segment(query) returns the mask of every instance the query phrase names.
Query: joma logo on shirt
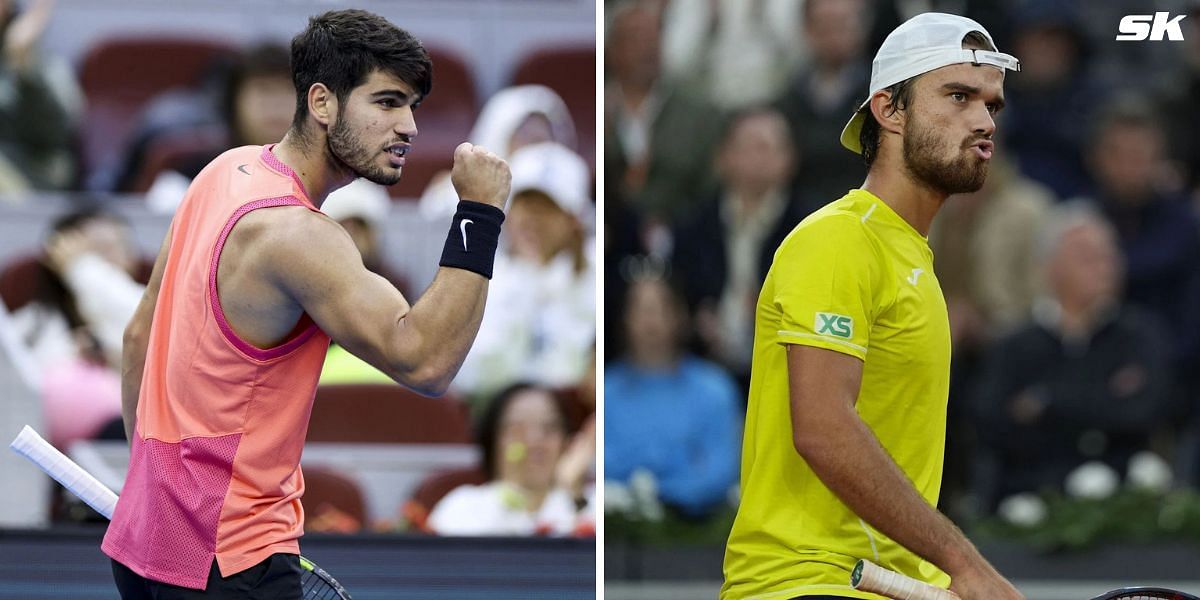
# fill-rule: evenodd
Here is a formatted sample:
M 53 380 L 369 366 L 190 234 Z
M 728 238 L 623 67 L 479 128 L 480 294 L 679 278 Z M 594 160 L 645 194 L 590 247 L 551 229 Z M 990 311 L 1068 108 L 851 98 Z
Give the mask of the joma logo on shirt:
M 818 334 L 829 335 L 848 339 L 852 337 L 853 333 L 853 319 L 847 316 L 831 313 L 817 312 L 816 318 L 815 328 Z

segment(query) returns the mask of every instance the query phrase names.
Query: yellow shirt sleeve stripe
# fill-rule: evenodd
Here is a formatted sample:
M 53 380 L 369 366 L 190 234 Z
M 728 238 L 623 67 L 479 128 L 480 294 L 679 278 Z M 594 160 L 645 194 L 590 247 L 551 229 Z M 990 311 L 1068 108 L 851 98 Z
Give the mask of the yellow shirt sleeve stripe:
M 834 337 L 792 331 L 780 330 L 776 333 L 782 338 L 794 338 L 800 340 L 815 340 L 842 345 L 864 354 L 869 350 L 866 347 L 841 339 Z

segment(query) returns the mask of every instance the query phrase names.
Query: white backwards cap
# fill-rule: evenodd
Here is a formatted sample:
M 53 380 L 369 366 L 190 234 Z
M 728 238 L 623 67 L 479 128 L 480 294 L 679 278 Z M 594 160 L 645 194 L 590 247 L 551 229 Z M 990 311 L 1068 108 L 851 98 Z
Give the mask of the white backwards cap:
M 1014 56 L 996 51 L 961 48 L 964 37 L 971 32 L 979 32 L 993 49 L 996 45 L 991 36 L 982 25 L 972 19 L 950 14 L 929 12 L 917 15 L 900 25 L 887 36 L 873 59 L 869 94 L 867 99 L 847 123 L 840 137 L 842 145 L 853 152 L 861 154 L 860 133 L 864 119 L 869 117 L 865 109 L 875 93 L 905 80 L 942 67 L 962 63 L 991 66 L 1014 71 L 1020 71 L 1020 63 Z

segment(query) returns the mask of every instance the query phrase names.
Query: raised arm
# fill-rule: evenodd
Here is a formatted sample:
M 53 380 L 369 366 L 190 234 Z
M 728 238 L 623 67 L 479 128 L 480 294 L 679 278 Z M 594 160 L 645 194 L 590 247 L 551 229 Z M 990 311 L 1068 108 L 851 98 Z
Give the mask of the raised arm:
M 278 228 L 271 247 L 274 276 L 280 288 L 293 298 L 333 340 L 407 387 L 428 395 L 443 394 L 468 353 L 482 319 L 489 279 L 479 273 L 454 266 L 442 266 L 425 294 L 413 306 L 385 279 L 366 270 L 349 236 L 333 220 L 304 211 L 292 211 L 287 227 Z M 452 262 L 443 257 L 443 263 L 469 261 L 485 255 L 489 267 L 498 229 L 488 240 L 484 216 L 502 209 L 508 197 L 510 175 L 506 163 L 481 148 L 465 144 L 456 150 L 452 179 L 462 199 L 474 201 L 470 207 L 460 207 L 447 243 L 466 246 Z M 462 217 L 462 211 L 470 209 L 474 218 Z
M 861 382 L 863 362 L 857 358 L 831 350 L 797 345 L 788 345 L 789 390 L 795 448 L 825 485 L 852 510 L 873 527 L 950 574 L 953 581 L 952 588 L 965 600 L 1023 598 L 1018 592 L 992 568 L 954 524 L 926 502 L 854 409 Z

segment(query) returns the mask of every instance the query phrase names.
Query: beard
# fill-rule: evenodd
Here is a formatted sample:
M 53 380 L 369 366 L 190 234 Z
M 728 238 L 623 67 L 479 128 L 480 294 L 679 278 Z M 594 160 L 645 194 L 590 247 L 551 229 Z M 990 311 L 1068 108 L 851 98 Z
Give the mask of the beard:
M 377 153 L 373 152 L 357 137 L 352 133 L 343 113 L 339 110 L 338 120 L 329 130 L 327 137 L 327 149 L 333 159 L 355 175 L 380 185 L 389 186 L 399 182 L 401 170 L 381 167 L 377 164 Z
M 943 140 L 939 138 L 934 128 L 925 126 L 915 118 L 911 118 L 907 124 L 907 130 L 903 140 L 903 155 L 906 171 L 915 181 L 947 196 L 959 193 L 969 193 L 977 191 L 983 186 L 988 173 L 989 161 L 979 160 L 969 153 L 962 152 L 962 147 L 958 148 L 954 156 L 949 159 L 941 158 Z M 973 138 L 972 143 L 976 142 L 979 138 Z

